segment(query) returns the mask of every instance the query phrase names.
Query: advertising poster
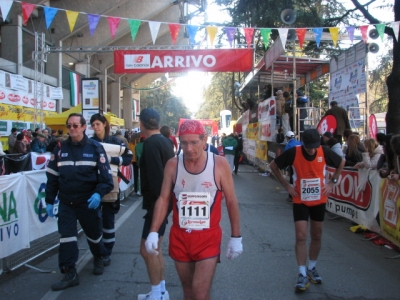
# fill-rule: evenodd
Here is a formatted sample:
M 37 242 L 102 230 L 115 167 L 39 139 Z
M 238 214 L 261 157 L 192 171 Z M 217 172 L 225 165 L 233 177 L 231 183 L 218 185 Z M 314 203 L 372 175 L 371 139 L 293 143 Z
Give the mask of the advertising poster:
M 260 159 L 260 160 L 267 161 L 268 159 L 267 153 L 268 147 L 268 143 L 265 141 L 261 141 L 257 140 L 256 143 L 256 157 Z
M 97 78 L 86 78 L 81 80 L 82 101 L 83 109 L 97 109 L 97 113 L 99 110 L 100 105 L 99 96 L 99 79 Z
M 372 231 L 379 233 L 380 229 L 379 225 L 376 219 L 379 211 L 379 189 L 378 187 L 381 180 L 376 170 L 365 170 L 365 173 L 359 171 L 355 169 L 344 169 L 341 174 L 336 185 L 335 185 L 333 193 L 329 195 L 326 207 L 328 211 L 353 221 L 358 224 L 362 225 Z M 335 169 L 327 166 L 327 178 L 331 178 L 332 175 Z
M 259 130 L 258 124 L 259 126 L 258 122 L 254 123 L 251 123 L 247 125 L 247 129 L 246 138 L 250 140 L 254 140 L 258 139 L 258 128 Z
M 383 236 L 399 247 L 400 247 L 400 220 L 399 216 L 400 206 L 400 191 L 399 182 L 394 181 L 385 179 L 381 181 L 380 188 L 380 207 L 379 211 L 380 215 L 381 232 Z

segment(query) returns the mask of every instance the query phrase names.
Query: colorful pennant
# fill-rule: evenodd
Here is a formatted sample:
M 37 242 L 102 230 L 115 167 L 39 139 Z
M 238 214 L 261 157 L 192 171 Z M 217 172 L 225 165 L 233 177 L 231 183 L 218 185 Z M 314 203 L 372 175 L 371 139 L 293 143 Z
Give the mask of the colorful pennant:
M 305 28 L 298 28 L 297 30 L 296 28 L 296 33 L 298 37 L 299 41 L 300 48 L 302 49 L 303 48 L 303 44 L 304 42 L 305 36 L 307 29 Z
M 393 28 L 394 35 L 396 39 L 396 41 L 398 41 L 399 33 L 400 22 L 392 22 L 391 24 L 392 30 Z
M 180 26 L 182 26 L 179 24 L 168 24 L 170 31 L 170 33 L 173 45 L 177 44 L 176 43 L 177 38 L 180 30 Z
M 207 26 L 206 29 L 208 34 L 210 45 L 213 46 L 214 40 L 218 30 L 218 27 L 214 26 Z
M 45 6 L 44 9 L 44 10 L 46 25 L 47 30 L 50 26 L 54 18 L 58 11 L 58 9 L 50 7 Z
M 2 16 L 4 22 L 7 18 L 9 12 L 12 6 L 13 2 L 12 0 L 2 0 L 4 1 L 0 1 L 0 7 L 2 15 Z
M 313 28 L 312 30 L 315 36 L 316 43 L 318 48 L 320 47 L 320 42 L 322 37 L 323 29 L 324 28 Z
M 154 45 L 160 28 L 161 23 L 160 22 L 156 22 L 150 21 L 148 22 L 152 39 L 153 43 Z
M 116 17 L 109 17 L 107 18 L 109 26 L 112 39 L 114 39 L 116 31 L 117 31 L 120 22 L 120 18 Z
M 337 46 L 338 37 L 339 33 L 339 28 L 335 27 L 330 27 L 332 28 L 329 28 L 330 33 L 335 47 Z
M 278 30 L 280 38 L 283 48 L 284 50 L 286 46 L 286 44 L 287 37 L 288 31 L 289 29 L 287 28 L 278 28 Z
M 236 27 L 225 27 L 225 32 L 227 36 L 228 41 L 231 47 L 232 47 L 233 42 L 236 31 Z
M 128 22 L 130 29 L 132 39 L 133 43 L 135 39 L 138 31 L 141 24 L 141 21 L 139 20 L 133 20 L 129 19 Z
M 361 30 L 362 38 L 365 44 L 367 43 L 368 35 L 368 29 L 369 25 L 361 25 L 363 26 L 359 26 L 360 32 Z
M 26 25 L 33 11 L 36 7 L 36 5 L 34 4 L 23 2 L 20 4 L 22 5 L 23 19 L 23 24 Z
M 350 39 L 353 44 L 354 37 L 354 35 L 355 27 L 353 26 L 349 26 L 347 27 L 346 28 L 346 29 L 348 33 Z
M 90 36 L 93 36 L 96 29 L 99 21 L 100 19 L 100 15 L 90 14 L 87 15 L 88 19 L 88 22 L 89 26 Z
M 263 38 L 263 42 L 265 46 L 265 50 L 266 49 L 268 48 L 269 38 L 270 40 L 270 35 L 272 30 L 270 29 L 266 29 L 266 28 L 264 29 L 260 29 L 261 34 Z
M 375 25 L 377 30 L 382 42 L 383 42 L 383 40 L 385 28 L 386 27 L 385 24 L 378 24 L 376 25 Z
M 72 33 L 75 26 L 77 19 L 79 15 L 79 12 L 72 11 L 66 10 L 66 14 L 70 30 Z
M 189 43 L 193 45 L 194 43 L 195 45 L 195 38 L 199 28 L 199 26 L 191 25 L 187 25 L 187 30 L 189 37 Z

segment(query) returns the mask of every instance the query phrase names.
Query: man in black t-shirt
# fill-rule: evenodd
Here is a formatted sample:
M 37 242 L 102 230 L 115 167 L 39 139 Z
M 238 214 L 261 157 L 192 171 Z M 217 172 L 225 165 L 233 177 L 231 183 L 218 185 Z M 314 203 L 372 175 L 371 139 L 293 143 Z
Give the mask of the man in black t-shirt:
M 164 175 L 164 169 L 167 162 L 170 158 L 174 157 L 173 147 L 171 147 L 171 141 L 160 133 L 159 127 L 160 121 L 160 115 L 154 108 L 146 108 L 141 111 L 140 116 L 140 127 L 141 133 L 145 135 L 142 155 L 140 159 L 140 169 L 141 191 L 143 198 L 143 203 L 142 208 L 146 210 L 145 220 L 142 235 L 140 250 L 141 254 L 145 261 L 152 289 L 150 293 L 146 294 L 140 294 L 137 300 L 146 299 L 165 299 L 169 300 L 168 292 L 166 291 L 164 274 L 165 264 L 161 249 L 162 238 L 165 232 L 168 214 L 158 232 L 159 236 L 159 242 L 158 246 L 159 256 L 152 255 L 147 252 L 145 246 L 145 242 L 150 230 L 155 204 L 160 194 Z
M 285 151 L 271 162 L 270 167 L 273 174 L 290 194 L 293 200 L 293 213 L 296 235 L 295 251 L 299 269 L 299 273 L 298 280 L 295 286 L 295 292 L 301 292 L 306 290 L 309 285 L 308 279 L 314 283 L 318 284 L 322 283 L 322 279 L 315 268 L 321 247 L 321 243 L 322 229 L 328 195 L 333 191 L 334 186 L 338 181 L 341 172 L 345 163 L 344 159 L 327 147 L 320 145 L 320 135 L 316 129 L 309 129 L 303 132 L 302 139 L 303 145 L 293 147 Z M 285 180 L 280 171 L 289 166 L 293 167 L 293 185 Z M 325 179 L 326 166 L 337 168 L 328 182 Z M 310 227 L 310 234 L 311 240 L 308 251 L 306 242 L 307 238 L 308 227 Z M 309 259 L 308 266 L 306 269 L 307 253 L 309 253 Z

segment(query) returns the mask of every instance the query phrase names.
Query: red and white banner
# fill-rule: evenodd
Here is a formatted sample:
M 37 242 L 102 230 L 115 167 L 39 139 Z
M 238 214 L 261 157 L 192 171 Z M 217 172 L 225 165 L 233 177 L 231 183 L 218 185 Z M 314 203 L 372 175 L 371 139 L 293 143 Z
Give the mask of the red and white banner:
M 320 134 L 324 134 L 326 132 L 330 132 L 333 134 L 335 131 L 337 126 L 337 122 L 335 117 L 331 115 L 327 115 L 321 119 L 317 127 L 317 129 Z
M 366 170 L 344 169 L 341 173 L 338 182 L 335 186 L 333 192 L 329 195 L 326 209 L 331 212 L 340 216 L 344 217 L 357 223 L 376 233 L 380 233 L 380 228 L 376 218 L 379 211 L 379 185 L 381 180 L 376 170 Z M 327 174 L 329 180 L 336 169 L 327 166 Z
M 152 73 L 192 71 L 217 72 L 240 72 L 251 71 L 253 67 L 253 49 L 207 49 L 205 50 L 118 50 L 114 51 L 114 71 L 116 74 L 131 73 Z
M 371 114 L 369 118 L 369 131 L 370 137 L 376 139 L 376 136 L 378 132 L 378 130 L 376 118 L 374 114 Z

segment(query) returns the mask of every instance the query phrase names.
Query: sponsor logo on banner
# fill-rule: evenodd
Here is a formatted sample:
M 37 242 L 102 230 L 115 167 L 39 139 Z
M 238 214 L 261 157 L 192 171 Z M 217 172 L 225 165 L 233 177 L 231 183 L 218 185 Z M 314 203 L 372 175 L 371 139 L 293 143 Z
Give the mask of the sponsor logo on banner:
M 30 155 L 31 153 L 32 170 L 39 170 L 44 169 L 46 168 L 48 163 L 51 158 L 51 154 L 50 152 L 46 152 L 42 154 L 40 154 L 36 152 L 31 152 Z
M 343 170 L 339 178 L 338 183 L 334 188 L 332 193 L 328 196 L 338 202 L 346 203 L 358 209 L 363 210 L 367 210 L 371 204 L 372 198 L 372 187 L 370 181 L 367 181 L 365 187 L 364 191 L 358 191 L 359 181 L 359 172 L 356 170 Z M 327 168 L 329 173 L 329 179 L 334 172 L 334 169 L 330 168 Z
M 4 92 L 2 91 L 0 91 L 0 100 L 6 99 L 5 98 L 6 96 Z
M 336 129 L 337 125 L 336 119 L 335 117 L 331 115 L 326 115 L 328 116 L 323 117 L 318 124 L 317 129 L 320 134 L 324 134 L 325 132 L 329 132 L 334 133 Z
M 191 70 L 220 72 L 252 71 L 252 49 L 203 49 L 201 50 L 118 50 L 114 51 L 114 57 L 115 65 L 114 72 L 117 74 L 125 73 L 160 72 L 183 72 Z
M 4 192 L 2 193 L 2 197 L 3 201 L 0 205 L 0 242 L 11 239 L 11 237 L 17 237 L 19 232 L 19 225 L 18 221 L 19 221 L 17 209 L 17 204 L 16 200 L 14 196 L 14 191 L 10 191 L 10 193 Z

